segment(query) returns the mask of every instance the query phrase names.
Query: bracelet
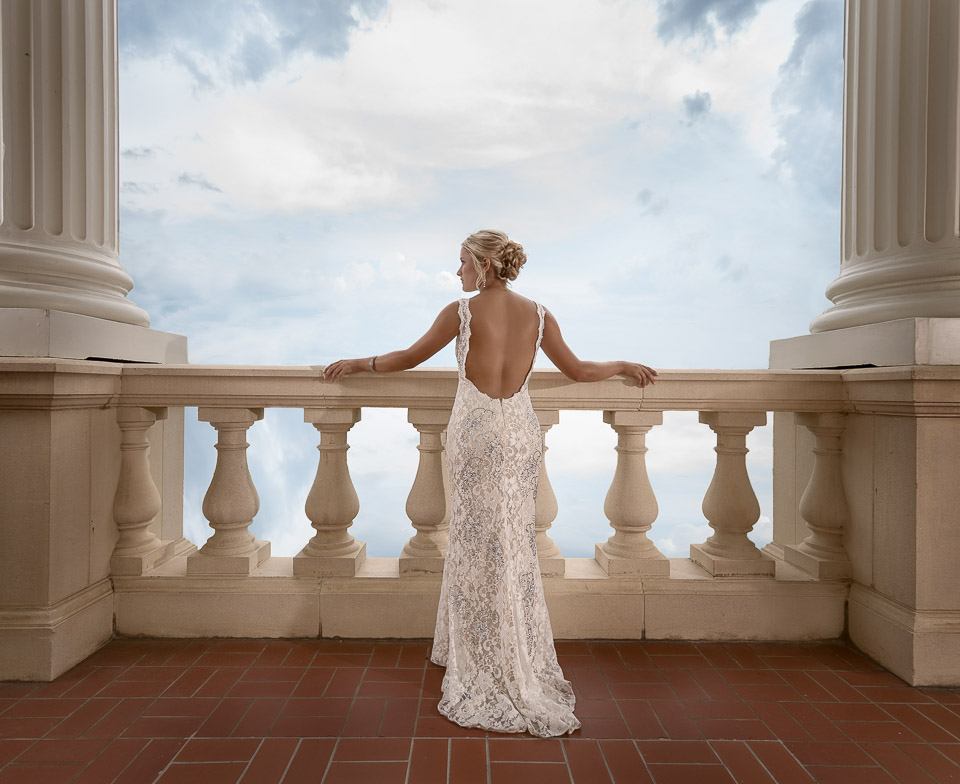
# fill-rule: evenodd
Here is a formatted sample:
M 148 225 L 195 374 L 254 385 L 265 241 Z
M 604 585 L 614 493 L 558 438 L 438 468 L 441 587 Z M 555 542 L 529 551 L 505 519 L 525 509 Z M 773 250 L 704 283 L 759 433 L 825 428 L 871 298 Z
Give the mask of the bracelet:
M 371 372 L 377 372 L 374 365 L 376 358 L 377 360 L 378 355 L 372 356 L 369 362 L 369 368 Z

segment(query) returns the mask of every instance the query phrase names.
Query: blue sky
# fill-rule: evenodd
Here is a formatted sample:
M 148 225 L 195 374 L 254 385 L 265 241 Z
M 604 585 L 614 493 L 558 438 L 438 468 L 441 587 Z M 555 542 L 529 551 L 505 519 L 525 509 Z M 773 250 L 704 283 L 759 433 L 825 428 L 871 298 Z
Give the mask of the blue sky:
M 765 368 L 769 340 L 807 333 L 808 323 L 828 305 L 822 291 L 838 273 L 843 9 L 842 0 L 363 0 L 120 0 L 121 261 L 137 283 L 130 297 L 150 313 L 155 328 L 188 336 L 192 363 L 313 364 L 404 347 L 421 335 L 441 308 L 461 294 L 455 274 L 461 240 L 477 228 L 502 228 L 525 246 L 529 260 L 514 289 L 549 306 L 572 348 L 585 359 L 631 359 L 662 368 Z M 412 532 L 403 507 L 417 468 L 416 434 L 401 411 L 366 410 L 350 435 L 350 466 L 362 507 L 352 531 L 377 556 L 397 555 Z M 615 466 L 615 435 L 596 412 L 564 412 L 548 437 L 548 467 L 561 509 L 551 534 L 568 556 L 588 556 L 611 532 L 601 508 Z M 272 411 L 249 432 L 249 463 L 262 503 L 253 531 L 273 542 L 274 555 L 294 555 L 312 534 L 302 508 L 316 468 L 316 434 L 297 411 Z M 649 437 L 648 466 L 661 511 L 650 535 L 667 555 L 681 555 L 709 534 L 699 507 L 714 465 L 713 434 L 691 414 L 671 414 Z M 201 544 L 210 533 L 199 509 L 215 461 L 213 430 L 187 414 L 186 535 Z M 764 512 L 754 540 L 768 540 L 772 460 L 769 426 L 750 435 L 748 467 Z M 427 364 L 453 367 L 452 346 Z

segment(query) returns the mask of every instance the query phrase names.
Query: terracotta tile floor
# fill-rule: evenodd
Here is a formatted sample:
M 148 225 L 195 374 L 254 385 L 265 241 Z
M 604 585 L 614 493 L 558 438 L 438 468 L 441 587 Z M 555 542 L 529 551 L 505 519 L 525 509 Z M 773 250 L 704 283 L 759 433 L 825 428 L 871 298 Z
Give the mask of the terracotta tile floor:
M 193 782 L 270 784 L 277 782 L 409 784 L 610 783 L 860 784 L 960 782 L 960 689 L 912 689 L 844 644 L 737 644 L 673 642 L 561 642 L 557 645 L 564 671 L 576 688 L 582 729 L 563 739 L 540 740 L 458 728 L 436 713 L 443 670 L 426 662 L 428 642 L 335 641 L 116 640 L 52 683 L 0 683 L 0 784 Z

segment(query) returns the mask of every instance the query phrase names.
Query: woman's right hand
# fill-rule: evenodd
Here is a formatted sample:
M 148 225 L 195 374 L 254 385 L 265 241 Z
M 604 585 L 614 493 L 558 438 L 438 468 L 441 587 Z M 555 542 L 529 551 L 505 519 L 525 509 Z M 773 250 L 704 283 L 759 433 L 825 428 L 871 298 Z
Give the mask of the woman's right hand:
M 347 359 L 343 360 L 339 360 L 328 365 L 324 368 L 323 375 L 326 380 L 331 380 L 335 382 L 341 381 L 344 376 L 354 373 L 369 369 L 367 360 L 361 359 Z
M 644 387 L 648 384 L 655 384 L 658 373 L 655 369 L 649 367 L 642 364 L 627 362 L 626 367 L 622 373 L 622 375 L 635 379 L 637 383 L 640 387 Z

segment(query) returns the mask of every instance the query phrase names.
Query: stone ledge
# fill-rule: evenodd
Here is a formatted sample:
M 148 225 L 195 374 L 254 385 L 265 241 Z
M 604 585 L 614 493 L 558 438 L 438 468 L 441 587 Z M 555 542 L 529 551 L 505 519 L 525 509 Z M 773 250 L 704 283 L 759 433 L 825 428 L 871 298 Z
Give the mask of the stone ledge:
M 355 577 L 294 577 L 292 558 L 272 558 L 248 577 L 206 577 L 186 575 L 185 558 L 175 559 L 146 576 L 114 578 L 119 633 L 149 636 L 302 637 L 415 638 L 433 635 L 442 575 L 401 576 L 398 558 L 367 558 Z M 564 577 L 545 577 L 543 583 L 556 638 L 787 640 L 832 639 L 842 634 L 847 587 L 845 582 L 819 583 L 793 569 L 780 569 L 778 578 L 713 578 L 686 559 L 671 559 L 671 577 L 608 577 L 594 559 L 567 559 Z
M 884 367 L 918 365 L 960 365 L 960 318 L 907 318 L 839 329 L 771 341 L 769 364 L 771 369 L 817 369 L 868 366 Z
M 98 359 L 156 363 L 187 363 L 187 339 L 183 336 L 101 318 L 58 310 L 30 308 L 1 308 L 0 313 L 0 357 L 44 357 L 85 360 Z

